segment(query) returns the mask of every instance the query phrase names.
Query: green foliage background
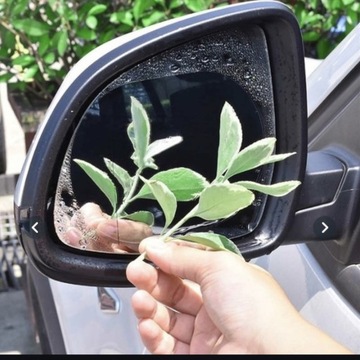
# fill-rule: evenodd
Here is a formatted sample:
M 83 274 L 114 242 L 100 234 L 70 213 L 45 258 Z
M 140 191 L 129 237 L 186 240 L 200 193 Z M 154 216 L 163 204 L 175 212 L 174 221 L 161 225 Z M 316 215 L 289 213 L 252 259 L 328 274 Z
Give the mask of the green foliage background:
M 0 0 L 0 82 L 12 82 L 11 86 L 23 91 L 30 91 L 42 98 L 52 98 L 67 72 L 80 58 L 99 45 L 120 35 L 169 19 L 211 8 L 242 2 L 231 0 Z M 360 18 L 360 0 L 283 0 L 293 10 L 302 29 L 306 56 L 322 59 L 356 26 Z

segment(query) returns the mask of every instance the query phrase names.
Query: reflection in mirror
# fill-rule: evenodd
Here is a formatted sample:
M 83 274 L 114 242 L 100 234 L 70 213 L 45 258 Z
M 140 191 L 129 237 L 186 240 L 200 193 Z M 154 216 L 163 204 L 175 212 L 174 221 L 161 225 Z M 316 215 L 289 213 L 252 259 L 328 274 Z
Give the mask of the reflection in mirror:
M 103 158 L 108 158 L 122 167 L 132 176 L 136 170 L 131 156 L 133 148 L 127 134 L 127 127 L 131 120 L 130 109 L 130 96 L 137 98 L 146 109 L 151 123 L 151 141 L 161 138 L 178 135 L 184 139 L 181 143 L 156 156 L 156 163 L 161 171 L 176 167 L 187 167 L 201 174 L 210 181 L 215 178 L 220 113 L 225 101 L 231 104 L 241 121 L 243 130 L 243 147 L 262 138 L 275 135 L 275 126 L 270 69 L 265 36 L 258 26 L 249 26 L 245 29 L 235 28 L 209 35 L 164 52 L 145 61 L 122 73 L 99 94 L 82 116 L 75 132 L 63 163 L 57 189 L 54 214 L 56 232 L 63 242 L 85 250 L 122 253 L 137 252 L 137 244 L 145 237 L 160 231 L 164 224 L 163 213 L 157 202 L 150 200 L 139 200 L 133 203 L 128 211 L 147 210 L 154 214 L 155 223 L 151 228 L 146 225 L 111 218 L 112 208 L 104 195 L 73 159 L 83 159 L 108 173 Z M 224 221 L 206 222 L 194 219 L 178 232 L 195 231 L 214 231 L 236 240 L 255 229 L 259 222 L 266 202 L 266 195 L 257 194 L 253 205 Z M 271 182 L 272 165 L 246 172 L 239 179 L 250 180 L 267 184 Z M 188 211 L 192 203 L 179 203 L 175 221 Z M 144 174 L 147 179 L 153 174 L 148 168 Z M 123 197 L 122 190 L 119 186 L 119 200 Z

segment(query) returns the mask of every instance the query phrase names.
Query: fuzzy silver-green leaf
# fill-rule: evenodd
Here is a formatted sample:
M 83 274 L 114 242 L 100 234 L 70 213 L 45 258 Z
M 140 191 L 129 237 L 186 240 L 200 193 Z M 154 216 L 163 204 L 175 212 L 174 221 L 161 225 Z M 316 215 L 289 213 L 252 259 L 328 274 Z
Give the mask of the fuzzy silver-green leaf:
M 143 210 L 128 214 L 127 214 L 121 217 L 122 218 L 144 223 L 150 226 L 152 226 L 154 223 L 154 216 L 151 212 Z
M 111 173 L 117 180 L 119 182 L 123 189 L 124 195 L 125 196 L 129 193 L 131 186 L 132 182 L 132 178 L 126 170 L 114 162 L 104 157 L 104 161 L 108 169 Z
M 235 183 L 243 186 L 249 190 L 252 190 L 260 192 L 269 195 L 273 196 L 278 197 L 284 196 L 288 194 L 292 191 L 296 189 L 301 183 L 300 181 L 292 180 L 288 181 L 286 181 L 268 185 L 256 183 L 257 182 L 247 181 L 240 181 Z
M 149 145 L 146 155 L 146 158 L 152 158 L 162 152 L 180 143 L 183 139 L 181 136 L 174 136 L 166 138 L 156 140 Z
M 150 165 L 150 163 L 146 163 L 145 159 L 149 144 L 150 140 L 150 124 L 148 116 L 143 106 L 135 97 L 131 97 L 131 111 L 132 121 L 129 125 L 127 130 L 128 132 L 128 136 L 131 141 L 133 145 L 134 151 L 132 158 L 134 162 L 139 168 L 143 168 Z M 150 162 L 149 158 L 147 161 Z
M 240 151 L 234 160 L 227 172 L 225 177 L 228 179 L 235 175 L 255 168 L 263 164 L 266 159 L 273 153 L 275 146 L 276 138 L 265 138 L 255 142 Z
M 242 142 L 242 131 L 241 124 L 233 108 L 230 104 L 226 102 L 222 109 L 220 119 L 219 141 L 217 167 L 217 171 L 216 178 L 222 175 L 228 168 L 237 154 L 240 150 Z
M 177 203 L 175 195 L 173 194 L 165 184 L 159 181 L 155 180 L 151 180 L 149 181 L 143 178 L 142 179 L 147 185 L 149 187 L 155 198 L 161 207 L 164 213 L 165 218 L 165 222 L 164 229 L 168 228 L 168 227 L 173 220 L 176 212 L 177 207 Z
M 164 183 L 175 196 L 178 201 L 189 201 L 195 199 L 209 184 L 207 180 L 203 176 L 192 170 L 184 167 L 178 167 L 180 168 L 175 168 L 156 173 L 156 174 L 148 180 L 156 180 Z M 141 198 L 154 199 L 154 195 L 146 183 L 145 183 L 136 196 L 136 198 Z
M 194 215 L 202 218 L 206 220 L 215 220 L 229 217 L 240 210 L 249 206 L 254 200 L 254 194 L 242 186 L 234 184 L 212 184 L 202 192 L 199 198 L 197 209 Z
M 117 194 L 116 187 L 113 182 L 107 174 L 90 163 L 79 159 L 73 159 L 84 171 L 97 186 L 105 195 L 108 199 L 113 207 L 113 211 L 115 212 L 117 204 Z
M 193 233 L 189 233 L 181 236 L 177 236 L 179 239 L 204 245 L 209 247 L 215 250 L 224 250 L 232 252 L 238 255 L 241 255 L 240 251 L 234 243 L 229 239 L 223 235 L 209 232 L 195 232 Z

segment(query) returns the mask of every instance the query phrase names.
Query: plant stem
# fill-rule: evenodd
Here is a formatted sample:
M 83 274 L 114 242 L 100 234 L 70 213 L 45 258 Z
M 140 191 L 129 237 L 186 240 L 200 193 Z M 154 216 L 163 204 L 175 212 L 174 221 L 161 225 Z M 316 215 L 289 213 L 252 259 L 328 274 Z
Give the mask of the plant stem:
M 160 236 L 160 239 L 165 242 L 168 241 L 167 239 L 187 221 L 195 215 L 198 208 L 198 204 L 191 210 L 181 219 L 164 234 Z
M 168 230 L 165 234 L 161 235 L 159 239 L 164 242 L 172 241 L 171 240 L 171 235 L 182 226 L 182 225 L 196 214 L 198 208 L 198 204 L 191 210 L 181 219 L 172 227 Z M 146 257 L 146 252 L 145 252 L 141 254 L 134 260 L 138 261 L 143 261 Z
M 130 189 L 128 194 L 127 195 L 124 199 L 118 210 L 116 212 L 114 217 L 121 216 L 123 212 L 130 202 L 131 202 L 137 187 L 138 183 L 139 183 L 140 175 L 143 170 L 143 168 L 138 168 L 134 176 L 134 180 L 133 181 Z

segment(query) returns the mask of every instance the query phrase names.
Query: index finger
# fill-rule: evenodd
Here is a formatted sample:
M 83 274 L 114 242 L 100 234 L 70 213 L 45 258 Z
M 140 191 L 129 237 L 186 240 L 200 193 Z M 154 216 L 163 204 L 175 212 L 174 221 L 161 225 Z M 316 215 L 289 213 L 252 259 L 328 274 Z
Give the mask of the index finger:
M 157 269 L 152 265 L 142 261 L 134 260 L 127 266 L 126 273 L 128 279 L 135 287 L 146 291 L 154 297 L 155 299 L 163 304 L 180 312 L 192 315 L 196 315 L 202 305 L 202 298 L 198 286 L 186 280 L 184 280 L 174 275 L 168 274 L 159 269 Z
M 224 251 L 204 251 L 204 249 L 209 250 L 209 248 L 204 247 L 200 247 L 191 243 L 174 241 L 164 242 L 155 237 L 144 239 L 140 244 L 140 251 L 145 252 L 149 260 L 150 260 L 163 271 L 169 274 L 177 276 L 181 278 L 190 280 L 202 286 L 204 286 L 212 281 L 220 282 L 225 277 L 232 273 L 235 267 L 240 266 L 244 266 L 245 262 L 242 257 L 230 252 Z

